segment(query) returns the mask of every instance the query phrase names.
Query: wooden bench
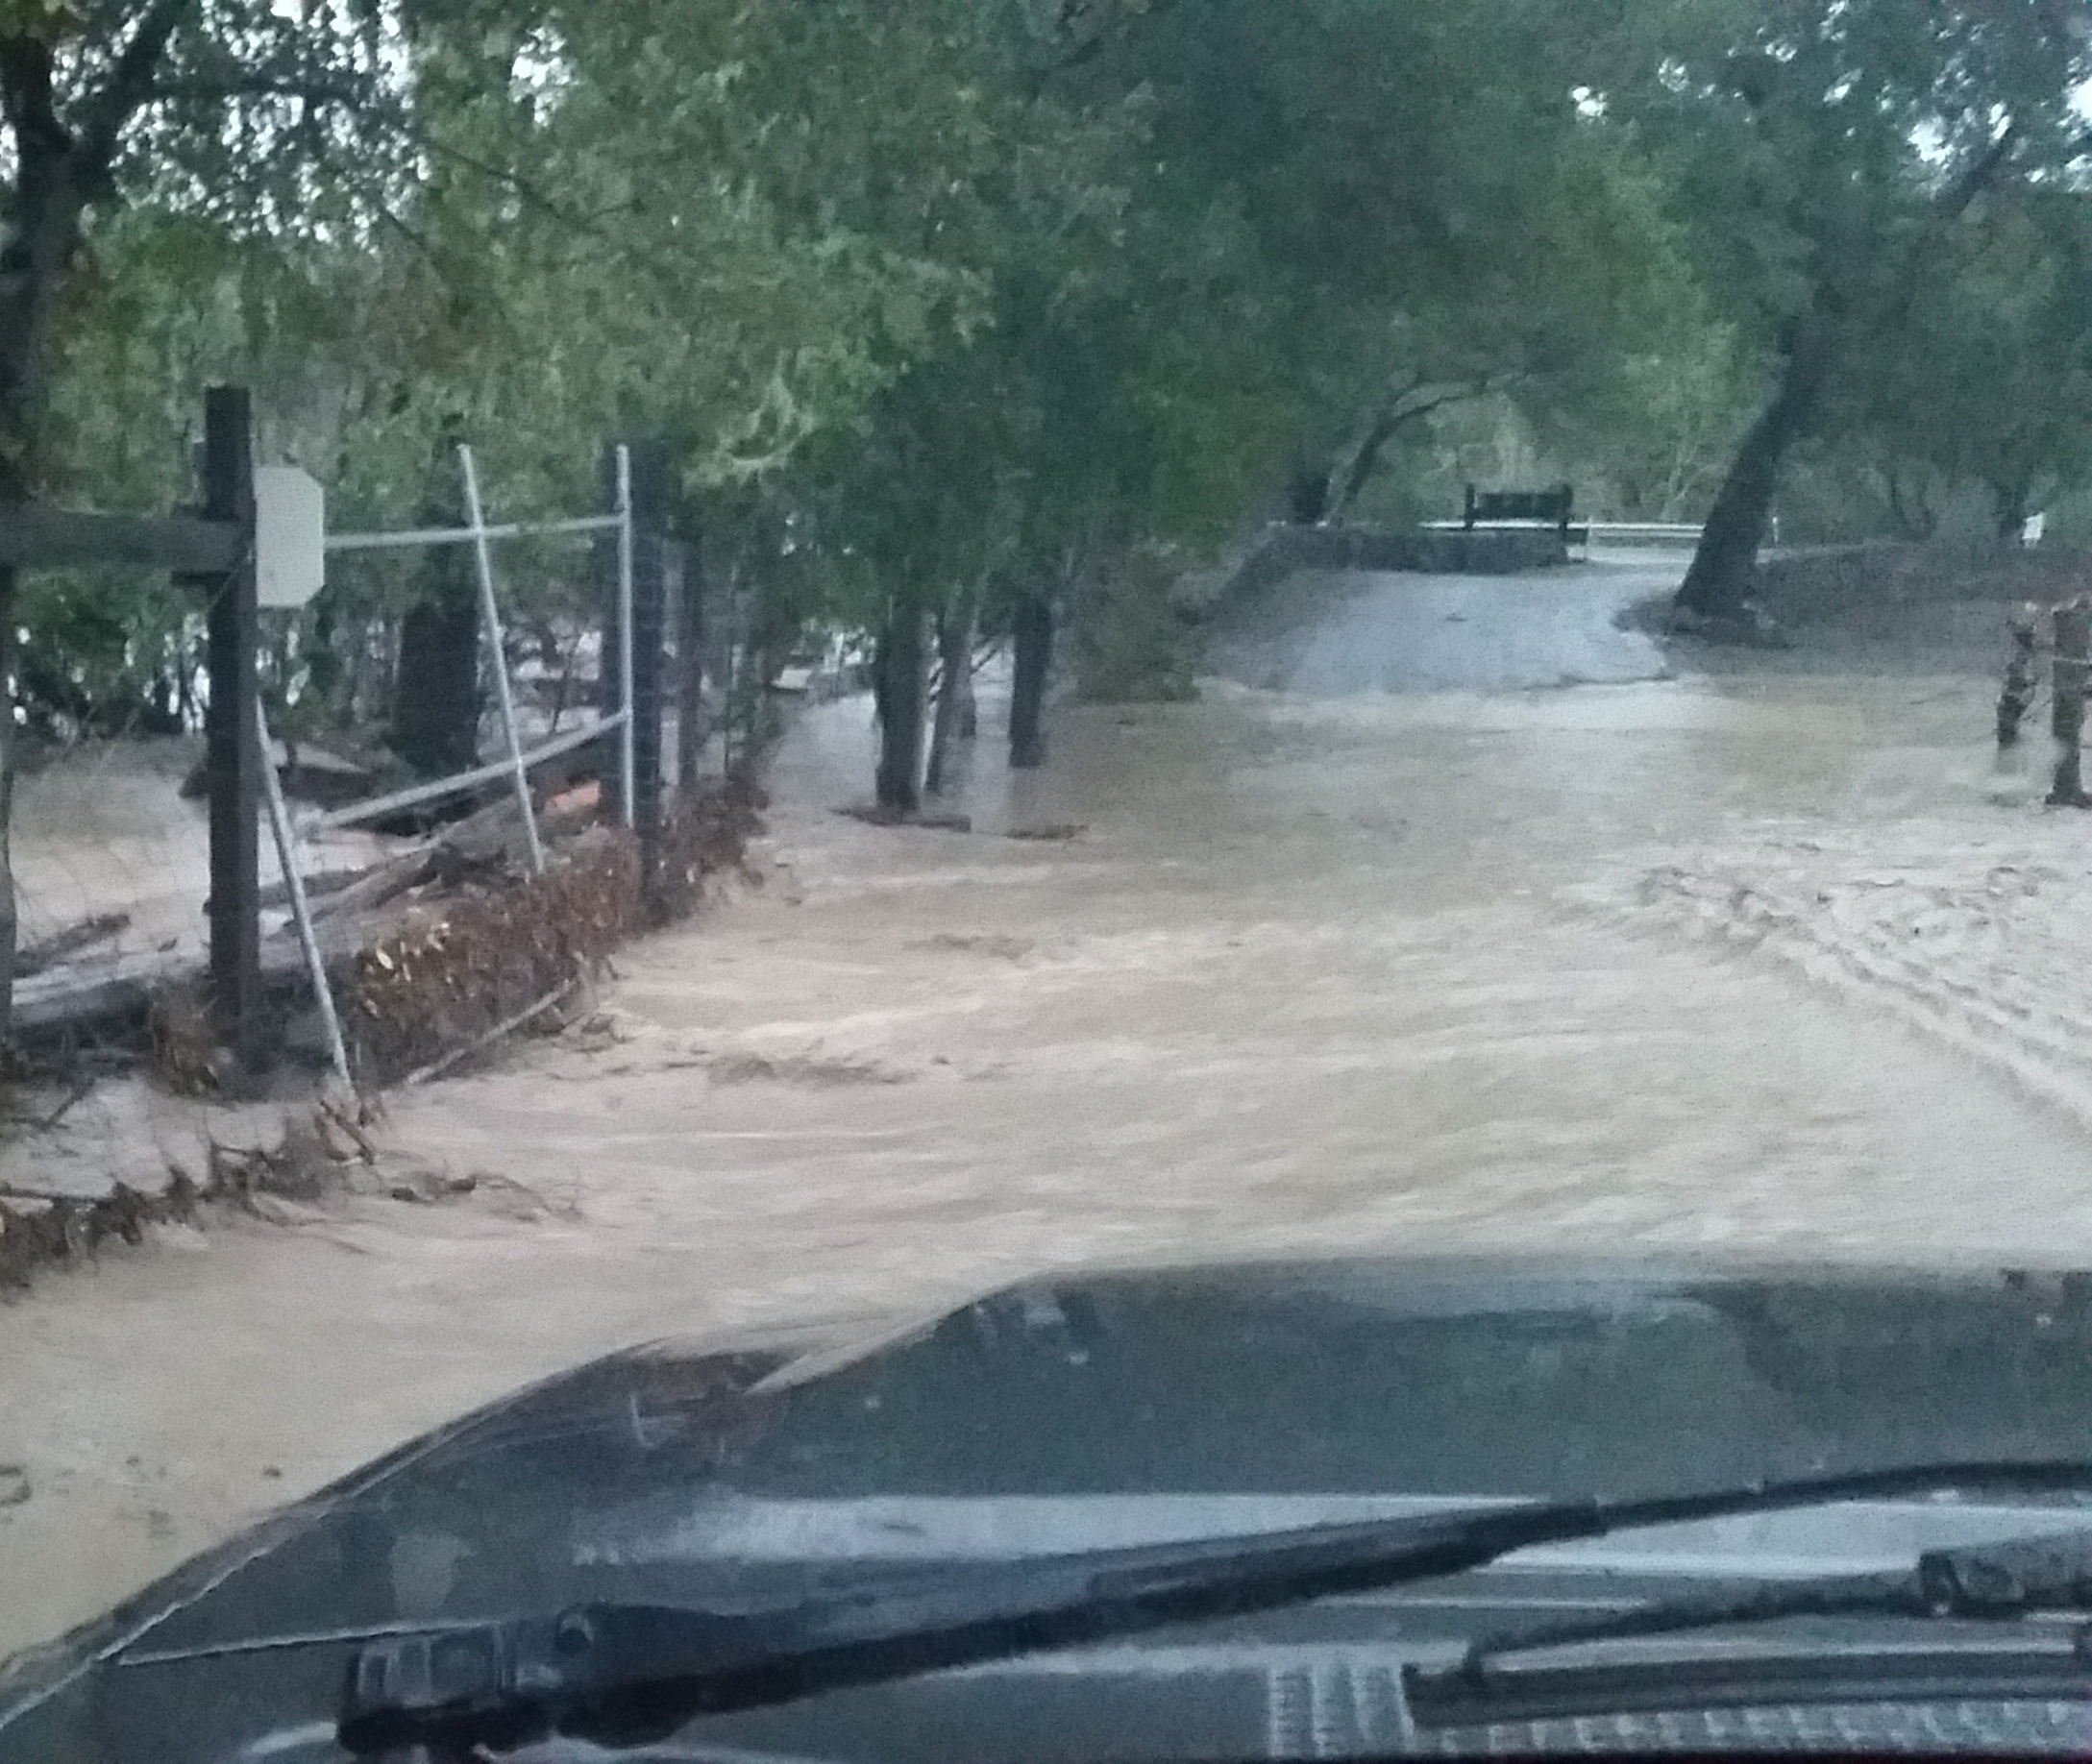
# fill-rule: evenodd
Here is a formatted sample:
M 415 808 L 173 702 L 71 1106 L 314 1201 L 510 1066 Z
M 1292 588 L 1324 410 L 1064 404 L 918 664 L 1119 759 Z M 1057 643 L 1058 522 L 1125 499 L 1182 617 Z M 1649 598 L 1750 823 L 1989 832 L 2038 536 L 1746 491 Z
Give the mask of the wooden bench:
M 1567 484 L 1538 491 L 1480 491 L 1472 484 L 1466 485 L 1463 530 L 1473 531 L 1480 527 L 1544 527 L 1556 529 L 1565 545 L 1588 545 L 1589 525 L 1573 523 L 1573 487 Z

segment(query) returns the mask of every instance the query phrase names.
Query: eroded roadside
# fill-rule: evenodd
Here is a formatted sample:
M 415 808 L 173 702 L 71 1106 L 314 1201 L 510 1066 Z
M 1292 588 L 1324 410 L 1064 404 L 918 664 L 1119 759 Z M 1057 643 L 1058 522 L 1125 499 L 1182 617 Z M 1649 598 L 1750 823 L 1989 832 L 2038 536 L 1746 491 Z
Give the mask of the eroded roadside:
M 2068 1112 L 1862 988 L 1832 989 L 1743 943 L 1683 936 L 1661 876 L 1725 878 L 1782 837 L 1847 839 L 1856 872 L 1929 816 L 1970 841 L 2069 842 L 2076 828 L 1985 795 L 1981 680 L 1902 676 L 1636 683 L 1564 691 L 1321 699 L 1217 684 L 1195 706 L 1065 714 L 1048 772 L 1012 783 L 982 753 L 972 835 L 872 828 L 832 812 L 862 790 L 870 710 L 857 700 L 811 716 L 779 757 L 762 887 L 626 952 L 596 1017 L 480 1075 L 394 1100 L 391 1133 L 431 1168 L 480 1179 L 414 1205 L 366 1193 L 202 1235 L 175 1229 L 0 1311 L 0 1449 L 28 1493 L 0 1510 L 0 1651 L 53 1633 L 262 1511 L 453 1412 L 600 1350 L 651 1335 L 825 1313 L 925 1308 L 1057 1262 L 1200 1256 L 1454 1249 L 2024 1262 L 2092 1260 L 2086 1135 Z

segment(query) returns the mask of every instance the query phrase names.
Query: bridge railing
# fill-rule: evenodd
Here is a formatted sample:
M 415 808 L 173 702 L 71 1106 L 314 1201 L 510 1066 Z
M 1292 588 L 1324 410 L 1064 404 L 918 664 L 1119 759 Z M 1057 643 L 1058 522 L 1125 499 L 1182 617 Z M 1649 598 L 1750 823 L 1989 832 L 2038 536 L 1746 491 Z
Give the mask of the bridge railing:
M 1642 522 L 1590 522 L 1588 526 L 1591 545 L 1641 545 L 1689 547 L 1698 545 L 1703 529 L 1699 524 Z
M 1637 546 L 1691 548 L 1697 545 L 1703 529 L 1699 524 L 1641 522 L 1577 522 L 1573 526 L 1578 544 L 1614 547 Z M 1465 531 L 1465 522 L 1459 520 L 1444 520 L 1423 523 L 1427 529 L 1440 531 Z M 1773 543 L 1778 543 L 1777 532 L 1773 534 Z

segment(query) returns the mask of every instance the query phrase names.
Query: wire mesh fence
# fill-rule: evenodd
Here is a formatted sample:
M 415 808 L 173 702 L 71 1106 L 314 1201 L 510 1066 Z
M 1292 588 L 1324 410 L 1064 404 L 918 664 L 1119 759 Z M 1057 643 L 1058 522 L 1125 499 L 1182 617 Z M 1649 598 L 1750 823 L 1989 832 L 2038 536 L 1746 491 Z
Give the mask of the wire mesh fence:
M 734 710 L 747 692 L 751 595 L 728 592 L 710 609 L 693 554 L 654 522 L 643 531 L 629 453 L 609 453 L 604 512 L 509 522 L 489 506 L 469 449 L 456 454 L 455 524 L 331 536 L 341 577 L 318 610 L 261 612 L 246 397 L 212 392 L 203 515 L 115 515 L 0 507 L 0 568 L 46 572 L 49 606 L 78 614 L 66 631 L 18 631 L 12 846 L 18 955 L 0 1109 L 0 1284 L 42 1259 L 287 1170 L 305 1158 L 370 1155 L 355 1118 L 308 1084 L 329 1064 L 352 1087 L 445 1071 L 461 1052 L 535 1016 L 633 929 L 701 893 L 701 875 L 736 855 L 752 812 L 747 796 L 718 792 L 679 817 L 673 806 L 735 758 Z M 468 703 L 448 768 L 413 763 L 392 746 L 425 691 L 406 668 L 408 620 L 432 578 L 382 561 L 433 548 L 470 559 L 465 630 L 450 625 L 452 677 Z M 125 598 L 96 582 L 131 570 L 166 588 L 154 630 L 111 631 L 98 614 Z M 510 593 L 502 564 L 512 561 L 530 591 Z M 655 497 L 670 474 L 650 458 Z
M 404 618 L 345 618 L 340 597 L 317 618 L 263 614 L 257 625 L 255 713 L 280 732 L 259 773 L 282 783 L 290 874 L 277 852 L 263 791 L 253 873 L 260 948 L 277 992 L 299 973 L 290 920 L 304 911 L 308 962 L 341 960 L 373 940 L 369 910 L 415 890 L 453 888 L 475 862 L 444 830 L 508 796 L 527 876 L 548 866 L 539 822 L 550 815 L 566 835 L 590 819 L 624 824 L 639 836 L 643 878 L 659 861 L 663 805 L 735 760 L 735 709 L 747 709 L 749 595 L 726 593 L 708 608 L 693 553 L 658 527 L 641 532 L 628 451 L 606 451 L 604 481 L 616 494 L 604 513 L 506 521 L 488 503 L 469 447 L 456 452 L 459 524 L 326 536 L 327 553 L 350 576 L 382 557 L 448 548 L 469 558 L 476 597 L 476 679 L 466 683 L 480 711 L 452 769 L 432 778 L 384 752 L 391 730 L 371 714 L 391 699 L 396 728 L 415 696 L 404 665 Z M 21 745 L 12 830 L 19 925 L 15 1028 L 43 1044 L 80 1052 L 136 1037 L 136 1000 L 167 983 L 198 975 L 225 928 L 211 917 L 213 863 L 225 864 L 223 830 L 211 829 L 225 758 L 205 740 L 216 697 L 201 613 L 178 626 L 174 687 L 139 707 L 126 727 L 42 727 Z M 136 554 L 160 542 L 147 528 L 204 544 L 175 519 L 130 518 L 118 535 Z M 511 600 L 501 575 L 510 551 L 531 576 L 534 599 Z M 306 1052 L 311 1030 L 293 1014 L 273 1052 Z M 326 666 L 333 702 L 328 721 L 306 715 Z M 61 516 L 100 536 L 112 529 L 107 516 Z M 669 474 L 650 459 L 655 491 Z

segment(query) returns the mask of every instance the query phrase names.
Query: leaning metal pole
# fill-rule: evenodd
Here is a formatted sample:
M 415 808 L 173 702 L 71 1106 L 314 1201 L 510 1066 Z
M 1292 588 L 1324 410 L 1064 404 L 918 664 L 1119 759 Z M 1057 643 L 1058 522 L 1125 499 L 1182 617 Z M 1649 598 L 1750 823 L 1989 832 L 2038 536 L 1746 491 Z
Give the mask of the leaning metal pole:
M 332 997 L 298 863 L 295 837 L 275 766 L 265 713 L 258 694 L 257 714 L 263 791 L 279 863 L 317 1005 L 327 1032 L 332 1066 L 343 1086 L 353 1093 L 355 1090 L 339 1017 Z
M 544 874 L 546 865 L 516 721 L 506 663 L 505 638 L 494 586 L 491 555 L 471 447 L 460 444 L 458 452 L 464 481 L 468 517 L 473 535 L 481 610 L 491 647 L 500 715 L 517 798 L 522 815 L 533 874 Z
M 636 786 L 635 672 L 633 659 L 635 541 L 630 447 L 621 443 L 616 450 L 617 508 L 620 519 L 618 553 L 617 608 L 619 635 L 620 709 L 624 718 L 620 735 L 621 796 L 624 822 L 628 828 L 636 824 Z

